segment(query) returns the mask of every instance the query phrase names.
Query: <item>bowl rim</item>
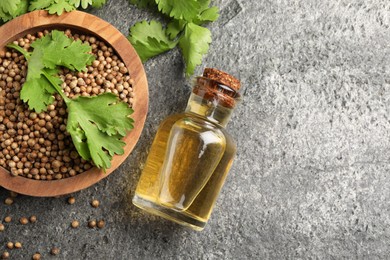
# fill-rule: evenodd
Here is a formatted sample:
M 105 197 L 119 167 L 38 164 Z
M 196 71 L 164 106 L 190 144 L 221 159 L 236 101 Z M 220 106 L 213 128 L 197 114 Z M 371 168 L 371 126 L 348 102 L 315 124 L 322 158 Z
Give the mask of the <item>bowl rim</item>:
M 72 177 L 59 180 L 53 180 L 47 181 L 31 179 L 19 176 L 14 177 L 5 169 L 0 166 L 0 186 L 15 192 L 26 195 L 40 197 L 51 197 L 69 194 L 89 187 L 106 177 L 122 164 L 134 148 L 139 139 L 144 126 L 148 109 L 149 96 L 147 78 L 141 61 L 134 48 L 122 33 L 112 25 L 98 17 L 81 11 L 75 11 L 64 13 L 60 16 L 50 14 L 46 11 L 39 10 L 28 13 L 18 17 L 5 24 L 0 27 L 0 52 L 4 51 L 5 45 L 13 41 L 30 33 L 37 32 L 44 29 L 69 29 L 89 35 L 93 35 L 102 39 L 112 47 L 125 64 L 134 82 L 135 101 L 133 105 L 134 112 L 131 117 L 135 120 L 134 127 L 123 139 L 126 143 L 123 155 L 115 155 L 111 162 L 112 166 L 104 172 L 103 170 L 94 167 L 89 170 Z

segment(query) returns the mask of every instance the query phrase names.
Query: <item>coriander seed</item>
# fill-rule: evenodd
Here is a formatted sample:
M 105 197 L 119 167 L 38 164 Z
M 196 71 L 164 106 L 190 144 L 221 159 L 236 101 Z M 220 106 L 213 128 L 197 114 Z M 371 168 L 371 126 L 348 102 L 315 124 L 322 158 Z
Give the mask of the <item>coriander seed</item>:
M 99 203 L 100 204 L 98 200 L 97 201 L 96 199 L 91 202 L 92 207 L 96 208 L 99 207 Z
M 10 223 L 12 220 L 13 219 L 9 216 L 8 216 L 4 218 L 4 220 L 6 223 Z
M 50 252 L 52 255 L 58 255 L 60 253 L 60 249 L 56 247 L 53 247 Z
M 9 259 L 10 254 L 8 253 L 10 252 L 4 251 L 2 255 L 2 259 Z
M 38 252 L 34 254 L 32 258 L 34 260 L 40 260 L 41 258 L 40 252 L 39 254 Z
M 5 226 L 4 225 L 0 223 L 0 232 L 4 231 L 5 230 Z
M 8 249 L 13 249 L 14 247 L 14 243 L 12 242 L 8 242 L 7 245 L 6 245 Z
M 69 197 L 67 201 L 69 205 L 70 203 L 71 205 L 75 203 L 75 198 L 73 197 Z
M 79 226 L 79 222 L 76 220 L 74 220 L 74 222 L 73 220 L 71 224 L 72 228 L 78 228 Z
M 37 217 L 34 215 L 32 216 L 30 216 L 29 220 L 31 223 L 35 223 L 37 221 Z
M 101 229 L 104 228 L 105 224 L 105 221 L 103 220 L 99 220 L 97 223 L 97 227 Z
M 29 223 L 29 220 L 25 217 L 21 217 L 19 221 L 22 225 L 25 225 Z
M 88 222 L 88 227 L 91 228 L 95 228 L 97 223 L 96 222 L 95 220 L 92 220 Z
M 15 246 L 16 249 L 18 249 L 22 248 L 22 244 L 19 242 L 15 242 L 14 246 Z
M 7 205 L 11 205 L 15 202 L 14 201 L 11 197 L 9 197 L 5 199 L 4 203 Z

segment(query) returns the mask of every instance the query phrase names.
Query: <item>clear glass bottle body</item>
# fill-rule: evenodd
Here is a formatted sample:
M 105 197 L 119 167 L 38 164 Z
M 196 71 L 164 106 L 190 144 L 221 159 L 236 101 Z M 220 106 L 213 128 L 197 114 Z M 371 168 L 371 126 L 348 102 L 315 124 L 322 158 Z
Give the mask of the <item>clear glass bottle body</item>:
M 192 93 L 185 113 L 170 116 L 161 123 L 151 148 L 137 187 L 133 201 L 135 205 L 145 210 L 197 230 L 202 230 L 206 224 L 236 154 L 236 144 L 224 128 L 230 118 L 233 109 L 211 101 L 198 94 Z

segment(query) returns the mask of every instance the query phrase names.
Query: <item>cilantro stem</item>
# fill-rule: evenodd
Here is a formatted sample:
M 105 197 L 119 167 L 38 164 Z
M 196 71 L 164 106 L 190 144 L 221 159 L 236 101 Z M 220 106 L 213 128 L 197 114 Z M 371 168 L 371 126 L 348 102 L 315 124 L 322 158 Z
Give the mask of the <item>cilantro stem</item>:
M 63 93 L 61 88 L 54 82 L 53 82 L 52 78 L 47 72 L 43 70 L 42 73 L 42 74 L 50 83 L 61 97 L 62 97 L 66 104 L 70 104 L 68 103 L 71 102 L 71 99 L 70 99 Z
M 9 44 L 8 43 L 7 47 L 12 48 L 18 51 L 23 54 L 27 61 L 28 61 L 31 56 L 31 53 L 27 51 L 23 48 L 13 43 Z

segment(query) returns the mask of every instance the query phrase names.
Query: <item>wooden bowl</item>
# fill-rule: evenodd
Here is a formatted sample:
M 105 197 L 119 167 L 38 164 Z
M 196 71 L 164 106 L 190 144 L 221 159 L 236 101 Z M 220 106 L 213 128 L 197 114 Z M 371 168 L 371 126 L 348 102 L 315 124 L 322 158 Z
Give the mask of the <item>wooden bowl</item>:
M 148 90 L 147 81 L 144 69 L 140 59 L 132 46 L 129 42 L 117 29 L 107 22 L 97 17 L 84 12 L 76 11 L 65 13 L 60 16 L 54 15 L 50 15 L 45 11 L 36 11 L 20 16 L 0 27 L 0 51 L 2 51 L 7 44 L 30 33 L 34 33 L 46 29 L 50 30 L 55 29 L 70 29 L 74 32 L 83 33 L 87 35 L 93 35 L 105 41 L 114 48 L 116 52 L 127 66 L 130 75 L 134 80 L 135 101 L 133 105 L 134 111 L 132 117 L 135 121 L 134 128 L 124 139 L 126 143 L 123 155 L 113 157 L 111 168 L 107 169 L 106 173 L 96 167 L 75 176 L 59 180 L 46 181 L 29 179 L 25 177 L 12 177 L 8 170 L 0 167 L 0 186 L 18 193 L 32 196 L 47 197 L 57 196 L 72 193 L 88 187 L 96 183 L 110 174 L 123 162 L 133 149 L 139 138 L 145 122 L 148 108 Z

